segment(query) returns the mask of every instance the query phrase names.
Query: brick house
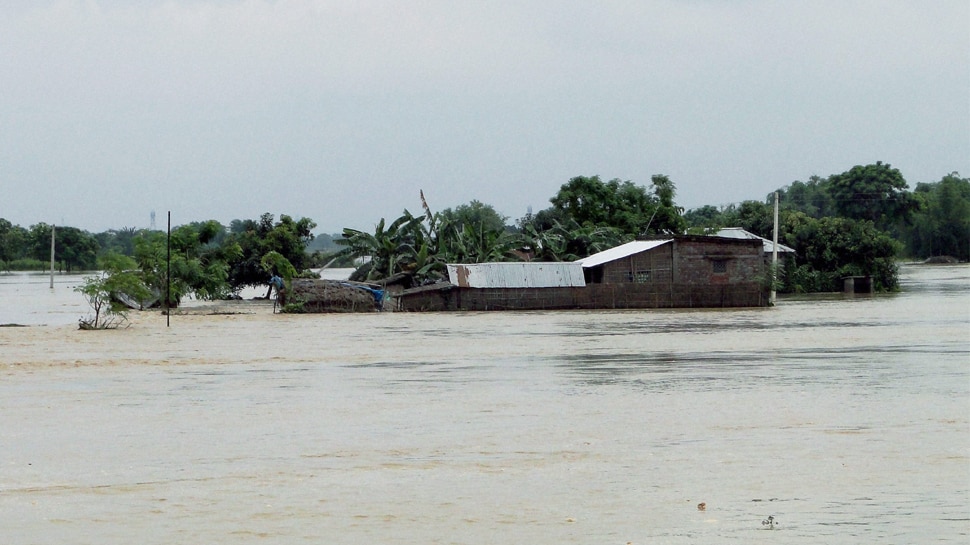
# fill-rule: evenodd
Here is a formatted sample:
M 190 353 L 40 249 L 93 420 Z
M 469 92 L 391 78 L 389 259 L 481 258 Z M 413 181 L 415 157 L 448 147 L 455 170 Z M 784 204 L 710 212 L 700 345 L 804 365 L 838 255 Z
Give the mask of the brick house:
M 767 271 L 762 254 L 761 240 L 737 239 L 706 236 L 675 236 L 669 239 L 634 241 L 579 260 L 583 268 L 589 296 L 594 301 L 614 300 L 618 290 L 623 290 L 622 305 L 608 308 L 717 307 L 746 307 L 767 305 L 767 291 L 764 280 Z
M 405 291 L 397 297 L 397 309 L 406 311 L 467 310 L 515 310 L 754 307 L 768 305 L 762 241 L 704 236 L 674 236 L 666 239 L 635 241 L 593 255 L 570 264 L 531 262 L 517 264 L 515 275 L 510 275 L 508 264 L 448 265 L 459 277 L 482 279 L 475 283 L 457 281 Z M 582 267 L 583 284 L 542 281 L 554 266 L 560 268 Z M 559 272 L 557 277 L 563 279 L 565 272 Z

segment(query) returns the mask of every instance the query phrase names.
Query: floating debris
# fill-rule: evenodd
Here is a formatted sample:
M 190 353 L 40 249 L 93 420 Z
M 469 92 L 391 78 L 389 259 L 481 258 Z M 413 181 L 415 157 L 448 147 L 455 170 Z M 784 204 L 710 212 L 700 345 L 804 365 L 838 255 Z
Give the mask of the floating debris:
M 704 502 L 700 502 L 702 503 L 697 504 L 697 509 L 700 511 L 705 511 L 706 509 L 706 503 Z

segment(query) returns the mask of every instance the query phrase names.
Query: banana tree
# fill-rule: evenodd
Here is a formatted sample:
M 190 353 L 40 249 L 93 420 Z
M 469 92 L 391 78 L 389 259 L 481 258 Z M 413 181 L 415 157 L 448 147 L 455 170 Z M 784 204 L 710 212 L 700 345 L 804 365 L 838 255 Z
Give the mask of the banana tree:
M 424 247 L 428 242 L 421 225 L 423 218 L 414 216 L 406 210 L 404 214 L 387 226 L 384 217 L 376 226 L 373 234 L 354 229 L 344 228 L 343 238 L 334 242 L 348 248 L 340 253 L 358 258 L 369 258 L 368 262 L 359 267 L 352 276 L 352 279 L 366 281 L 384 279 L 401 272 L 412 272 Z M 424 249 L 424 259 L 427 260 L 428 250 Z

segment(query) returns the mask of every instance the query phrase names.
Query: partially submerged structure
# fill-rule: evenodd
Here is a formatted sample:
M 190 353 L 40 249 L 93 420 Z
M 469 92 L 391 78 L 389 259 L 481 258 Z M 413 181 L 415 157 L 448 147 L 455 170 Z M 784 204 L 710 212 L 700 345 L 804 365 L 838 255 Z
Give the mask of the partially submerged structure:
M 316 313 L 339 312 L 370 312 L 383 309 L 384 291 L 366 284 L 343 281 L 298 278 L 291 281 L 290 292 L 287 297 L 289 301 L 299 304 L 303 312 Z
M 413 311 L 591 309 L 734 307 L 767 306 L 769 284 L 761 239 L 696 236 L 674 236 L 666 239 L 634 241 L 571 263 L 526 262 L 518 263 L 491 263 L 468 265 L 449 265 L 449 282 L 404 291 L 397 296 L 395 305 L 398 310 Z

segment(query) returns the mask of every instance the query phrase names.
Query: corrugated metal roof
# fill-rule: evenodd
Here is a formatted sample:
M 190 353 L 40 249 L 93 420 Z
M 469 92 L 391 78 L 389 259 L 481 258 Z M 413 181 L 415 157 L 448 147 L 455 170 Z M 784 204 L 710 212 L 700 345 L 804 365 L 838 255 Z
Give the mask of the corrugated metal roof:
M 623 258 L 652 249 L 672 241 L 672 239 L 660 240 L 633 241 L 592 255 L 574 262 L 582 265 L 583 269 L 596 266 Z
M 764 253 L 772 253 L 774 245 L 772 241 L 738 227 L 733 228 L 724 228 L 718 231 L 715 236 L 726 238 L 745 239 L 759 239 L 763 241 Z M 795 253 L 795 249 L 779 243 L 778 248 L 778 253 Z
M 496 262 L 492 263 L 468 264 L 447 264 L 450 283 L 460 287 L 479 288 L 531 288 L 554 287 L 585 287 L 585 282 L 582 267 L 574 262 Z

